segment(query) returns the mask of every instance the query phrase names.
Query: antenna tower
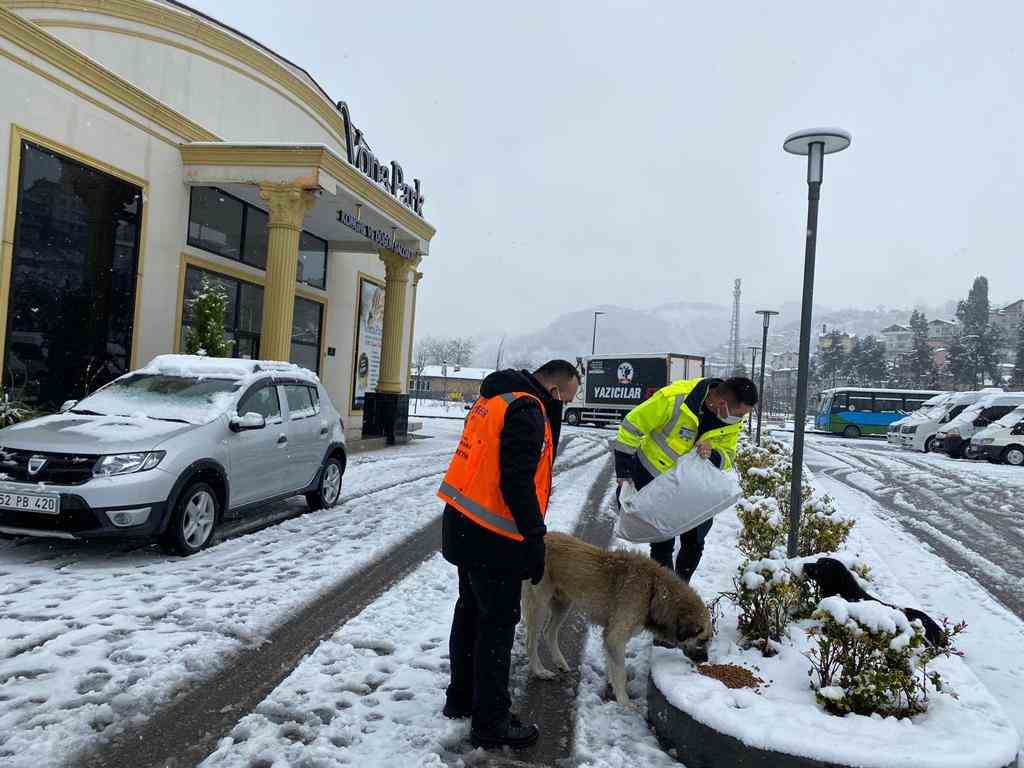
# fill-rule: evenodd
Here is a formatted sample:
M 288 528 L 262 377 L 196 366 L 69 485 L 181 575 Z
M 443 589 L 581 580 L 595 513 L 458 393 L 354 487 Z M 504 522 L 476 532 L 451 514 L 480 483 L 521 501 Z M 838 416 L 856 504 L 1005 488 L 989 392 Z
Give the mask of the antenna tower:
M 741 279 L 737 278 L 734 282 L 734 287 L 733 296 L 734 300 L 730 331 L 730 363 L 733 371 L 740 369 L 742 365 L 740 354 L 740 314 L 741 292 Z

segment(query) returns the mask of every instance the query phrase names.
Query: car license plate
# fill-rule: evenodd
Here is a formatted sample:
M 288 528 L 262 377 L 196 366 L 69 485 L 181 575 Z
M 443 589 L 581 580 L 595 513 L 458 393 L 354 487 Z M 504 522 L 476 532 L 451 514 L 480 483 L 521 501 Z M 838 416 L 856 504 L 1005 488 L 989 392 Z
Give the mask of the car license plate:
M 55 494 L 45 494 L 24 492 L 20 493 L 0 492 L 0 509 L 19 511 L 25 511 L 44 514 L 57 515 L 60 511 L 60 496 Z

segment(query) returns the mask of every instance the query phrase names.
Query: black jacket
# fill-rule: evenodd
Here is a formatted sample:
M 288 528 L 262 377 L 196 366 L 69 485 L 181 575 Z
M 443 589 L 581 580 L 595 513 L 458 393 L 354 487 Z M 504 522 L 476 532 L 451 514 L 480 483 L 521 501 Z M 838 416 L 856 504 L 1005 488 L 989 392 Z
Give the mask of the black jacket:
M 521 398 L 508 407 L 500 439 L 500 489 L 520 532 L 525 536 L 542 535 L 545 531 L 533 481 L 543 446 L 545 419 L 550 423 L 554 446 L 557 450 L 562 416 L 562 403 L 551 396 L 531 374 L 525 371 L 506 370 L 493 373 L 482 382 L 480 396 L 486 398 L 521 390 L 536 395 L 544 404 L 544 414 L 533 400 Z M 442 554 L 447 561 L 458 566 L 525 574 L 524 544 L 487 530 L 465 517 L 452 506 L 447 504 L 443 518 Z

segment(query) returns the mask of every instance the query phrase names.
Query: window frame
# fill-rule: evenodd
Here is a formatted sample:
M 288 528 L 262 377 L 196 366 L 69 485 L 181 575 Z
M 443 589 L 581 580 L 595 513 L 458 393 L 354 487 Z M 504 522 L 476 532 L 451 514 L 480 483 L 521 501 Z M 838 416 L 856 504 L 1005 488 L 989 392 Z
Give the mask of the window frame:
M 219 187 L 212 185 L 195 184 L 189 186 L 189 195 L 188 216 L 186 224 L 186 244 L 190 247 L 235 262 L 242 264 L 265 273 L 266 265 L 261 266 L 245 259 L 246 249 L 246 238 L 249 209 L 255 209 L 267 216 L 269 222 L 269 211 L 251 203 Z M 192 241 L 189 230 L 193 220 L 193 214 L 194 194 L 196 189 L 204 189 L 213 190 L 239 203 L 242 207 L 242 213 L 239 237 L 238 258 L 198 245 Z M 317 290 L 326 290 L 329 276 L 328 271 L 329 240 L 305 229 L 300 229 L 300 235 L 304 234 L 322 243 L 324 247 L 324 281 L 322 286 L 307 282 L 300 282 L 296 277 L 296 286 L 304 286 Z
M 312 394 L 309 392 L 310 388 L 309 384 L 292 381 L 288 381 L 278 384 L 284 391 L 286 404 L 288 404 L 289 422 L 298 421 L 313 418 L 317 415 L 316 407 L 318 405 L 314 404 Z M 308 414 L 300 415 L 293 411 L 292 405 L 289 399 L 289 391 L 291 388 L 305 392 L 312 411 Z
M 283 423 L 283 412 L 281 406 L 281 398 L 276 383 L 271 380 L 264 380 L 254 384 L 240 396 L 236 405 L 236 412 L 241 416 L 245 415 L 241 410 L 241 405 L 250 397 L 255 396 L 261 389 L 273 389 L 275 398 L 277 399 L 277 417 L 265 420 L 267 424 L 279 424 Z

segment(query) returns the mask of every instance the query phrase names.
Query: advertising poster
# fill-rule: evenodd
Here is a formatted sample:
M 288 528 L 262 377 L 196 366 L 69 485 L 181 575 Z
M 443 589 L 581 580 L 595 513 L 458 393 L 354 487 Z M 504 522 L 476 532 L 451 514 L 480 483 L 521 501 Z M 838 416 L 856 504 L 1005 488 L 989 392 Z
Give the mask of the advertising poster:
M 383 321 L 385 297 L 385 290 L 383 286 L 365 277 L 360 277 L 359 286 L 357 323 L 353 365 L 354 379 L 352 394 L 352 409 L 358 411 L 363 409 L 365 394 L 375 390 L 379 378 L 383 332 Z

